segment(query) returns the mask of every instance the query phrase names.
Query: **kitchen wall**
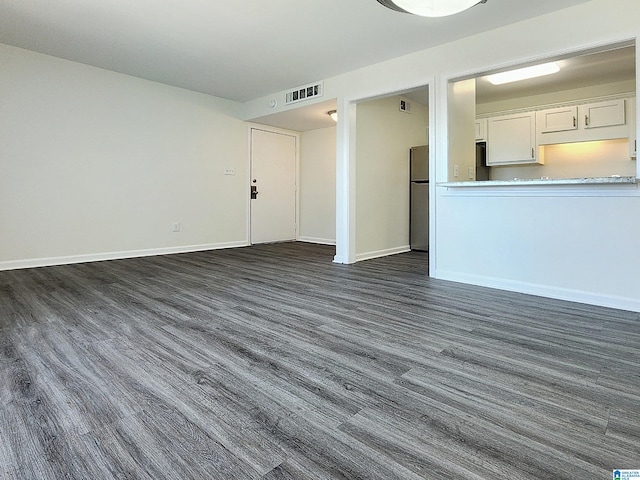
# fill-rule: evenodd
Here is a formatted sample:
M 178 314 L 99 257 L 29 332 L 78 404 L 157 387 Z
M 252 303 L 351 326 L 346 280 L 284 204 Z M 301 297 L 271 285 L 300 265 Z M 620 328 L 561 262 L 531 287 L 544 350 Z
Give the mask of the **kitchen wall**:
M 0 224 L 0 269 L 243 245 L 247 244 L 247 125 L 235 118 L 237 106 L 231 102 L 0 44 Z M 224 175 L 225 169 L 235 169 L 235 175 Z M 173 232 L 174 223 L 180 223 L 180 232 Z
M 336 233 L 336 202 L 336 127 L 301 132 L 300 164 L 299 213 L 299 240 L 308 242 L 335 245 Z
M 357 233 L 356 238 L 356 255 L 359 260 L 409 250 L 409 149 L 414 146 L 427 144 L 428 108 L 416 102 L 411 102 L 411 112 L 407 113 L 399 111 L 400 96 L 392 96 L 360 103 L 357 106 L 356 212 Z

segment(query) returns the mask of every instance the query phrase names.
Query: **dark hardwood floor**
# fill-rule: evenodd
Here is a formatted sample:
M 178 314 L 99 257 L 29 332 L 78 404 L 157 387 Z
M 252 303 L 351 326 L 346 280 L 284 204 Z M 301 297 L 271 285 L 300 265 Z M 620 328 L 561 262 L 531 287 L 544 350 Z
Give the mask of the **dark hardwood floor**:
M 229 250 L 0 272 L 0 478 L 7 479 L 510 479 L 610 479 L 614 468 L 640 468 L 640 315 L 435 280 L 426 275 L 427 254 L 413 252 L 347 266 L 332 264 L 334 248 L 297 243 L 290 243 Z

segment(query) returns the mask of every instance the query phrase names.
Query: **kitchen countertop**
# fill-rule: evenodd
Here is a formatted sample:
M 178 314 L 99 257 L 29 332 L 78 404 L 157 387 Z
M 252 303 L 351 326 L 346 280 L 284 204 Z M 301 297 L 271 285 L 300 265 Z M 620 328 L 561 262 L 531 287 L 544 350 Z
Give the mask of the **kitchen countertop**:
M 468 187 L 525 186 L 580 185 L 600 185 L 623 184 L 638 184 L 640 179 L 632 176 L 616 176 L 614 177 L 591 177 L 579 178 L 557 179 L 521 179 L 515 178 L 511 180 L 468 181 L 460 182 L 445 182 L 437 183 L 435 186 L 453 188 Z

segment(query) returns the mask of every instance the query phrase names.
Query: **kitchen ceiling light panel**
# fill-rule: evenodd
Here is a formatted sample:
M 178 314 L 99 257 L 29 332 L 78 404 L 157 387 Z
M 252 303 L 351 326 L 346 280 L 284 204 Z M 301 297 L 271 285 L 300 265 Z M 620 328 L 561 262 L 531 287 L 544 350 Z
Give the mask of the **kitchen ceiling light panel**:
M 494 85 L 500 85 L 504 84 L 538 77 L 553 74 L 559 72 L 560 68 L 554 61 L 549 63 L 541 64 L 490 75 L 487 76 L 487 80 Z
M 487 0 L 378 0 L 378 2 L 385 6 L 394 10 L 401 11 L 421 16 L 430 17 L 442 17 L 452 15 L 463 11 L 471 7 L 480 3 L 486 3 Z

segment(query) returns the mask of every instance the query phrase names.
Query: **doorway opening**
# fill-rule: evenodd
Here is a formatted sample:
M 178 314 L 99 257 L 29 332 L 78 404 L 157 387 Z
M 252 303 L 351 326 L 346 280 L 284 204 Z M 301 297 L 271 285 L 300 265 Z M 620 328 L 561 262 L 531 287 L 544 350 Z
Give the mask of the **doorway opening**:
M 429 149 L 429 86 L 422 86 L 355 102 L 355 135 L 350 134 L 349 142 L 352 146 L 349 162 L 355 162 L 355 182 L 349 186 L 355 189 L 355 224 L 350 226 L 355 229 L 355 262 L 410 251 L 412 247 L 411 230 L 414 232 L 414 249 L 428 250 L 429 242 Z M 423 163 L 420 167 L 420 178 L 411 178 L 411 161 L 412 151 L 417 162 L 419 152 Z M 415 202 L 418 192 L 424 202 Z M 417 187 L 413 187 L 412 180 L 416 180 Z

